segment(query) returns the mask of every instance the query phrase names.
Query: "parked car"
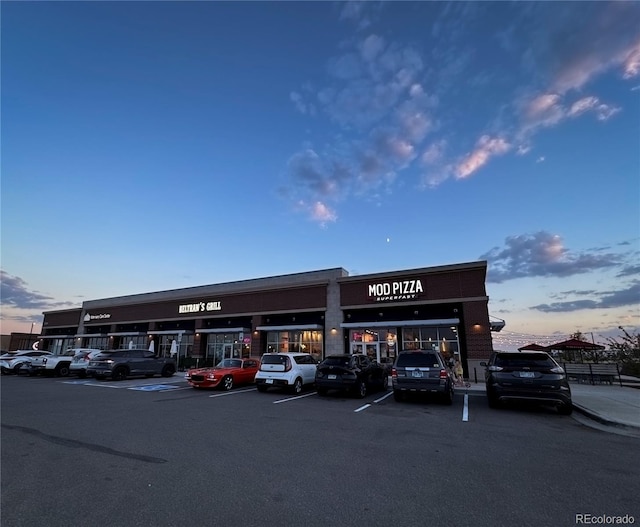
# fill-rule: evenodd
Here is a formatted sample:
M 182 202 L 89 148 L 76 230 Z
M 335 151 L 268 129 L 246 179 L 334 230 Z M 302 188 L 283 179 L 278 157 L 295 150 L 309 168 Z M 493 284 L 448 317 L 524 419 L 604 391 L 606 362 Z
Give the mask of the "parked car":
M 432 350 L 401 351 L 396 358 L 392 370 L 392 383 L 395 401 L 402 401 L 407 393 L 436 393 L 445 404 L 451 405 L 453 401 L 455 380 L 450 370 L 446 365 L 443 357 L 439 352 Z
M 87 377 L 87 370 L 90 360 L 98 354 L 102 352 L 102 350 L 84 348 L 74 349 L 75 353 L 69 366 L 69 374 L 77 374 L 81 378 Z
M 0 356 L 0 372 L 3 374 L 9 374 L 11 373 L 18 374 L 22 371 L 29 371 L 32 360 L 35 358 L 43 356 L 49 356 L 52 354 L 46 351 L 30 350 L 18 350 L 16 351 L 8 352 Z
M 516 401 L 527 401 L 555 405 L 559 413 L 569 416 L 572 412 L 572 404 L 571 391 L 565 371 L 547 352 L 493 352 L 488 363 L 481 363 L 485 368 L 486 393 L 489 406 L 495 409 L 501 402 Z
M 241 359 L 225 359 L 212 368 L 203 368 L 191 369 L 186 373 L 185 377 L 188 383 L 194 388 L 215 388 L 220 387 L 225 390 L 230 390 L 236 385 L 253 383 L 259 366 L 259 361 L 254 358 L 245 358 Z
M 330 389 L 336 389 L 342 391 L 348 391 L 363 399 L 370 390 L 386 390 L 388 386 L 388 373 L 378 362 L 370 360 L 366 355 L 355 355 L 343 354 L 327 356 L 318 366 L 315 376 L 316 389 L 319 395 L 326 395 Z
M 167 357 L 158 357 L 151 351 L 143 349 L 104 350 L 90 360 L 87 369 L 87 375 L 97 378 L 103 378 L 110 377 L 114 380 L 123 380 L 130 376 L 145 376 L 150 377 L 157 374 L 166 377 L 172 376 L 176 371 L 176 364 L 175 359 Z
M 302 392 L 304 385 L 312 385 L 315 381 L 315 375 L 317 366 L 317 362 L 310 354 L 304 353 L 265 353 L 261 359 L 259 369 L 255 377 L 255 380 L 258 391 L 264 392 L 270 387 L 286 388 L 297 394 Z
M 75 355 L 80 348 L 69 348 L 62 353 L 45 356 L 37 357 L 32 361 L 30 374 L 43 374 L 54 375 L 64 377 L 68 376 L 70 372 L 70 367 Z M 92 350 L 96 352 L 101 350 Z

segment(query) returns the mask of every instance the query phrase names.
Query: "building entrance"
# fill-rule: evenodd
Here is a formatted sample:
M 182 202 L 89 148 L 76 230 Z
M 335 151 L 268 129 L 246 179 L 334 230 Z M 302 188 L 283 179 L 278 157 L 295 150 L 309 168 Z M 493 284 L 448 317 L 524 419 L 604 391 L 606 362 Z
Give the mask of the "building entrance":
M 350 352 L 353 354 L 364 354 L 383 365 L 390 367 L 395 360 L 397 348 L 397 340 L 395 332 L 390 329 L 370 329 L 364 328 L 350 331 Z

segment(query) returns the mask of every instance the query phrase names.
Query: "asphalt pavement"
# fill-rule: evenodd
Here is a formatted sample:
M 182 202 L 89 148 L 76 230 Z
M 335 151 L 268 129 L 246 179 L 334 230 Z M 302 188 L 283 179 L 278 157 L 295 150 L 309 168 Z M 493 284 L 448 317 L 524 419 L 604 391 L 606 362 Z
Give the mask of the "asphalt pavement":
M 574 410 L 594 421 L 603 425 L 614 427 L 628 431 L 635 435 L 640 435 L 640 382 L 634 383 L 632 378 L 623 378 L 624 385 L 595 384 L 571 383 L 572 400 Z M 472 392 L 486 392 L 484 383 L 470 383 L 466 387 L 460 386 L 456 387 L 457 393 Z

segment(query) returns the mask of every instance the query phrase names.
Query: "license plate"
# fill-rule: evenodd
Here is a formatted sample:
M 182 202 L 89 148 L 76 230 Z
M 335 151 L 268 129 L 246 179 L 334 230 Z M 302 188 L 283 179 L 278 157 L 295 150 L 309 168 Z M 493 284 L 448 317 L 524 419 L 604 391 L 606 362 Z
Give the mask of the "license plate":
M 421 371 L 419 370 L 414 370 L 412 373 L 412 377 L 419 378 L 421 378 L 423 375 Z
M 266 379 L 265 382 L 267 384 L 273 384 L 273 379 Z
M 535 376 L 534 372 L 519 372 L 519 376 L 522 378 L 534 378 Z
M 334 374 L 330 374 L 329 376 L 328 374 L 328 379 L 333 380 L 334 380 L 338 377 Z

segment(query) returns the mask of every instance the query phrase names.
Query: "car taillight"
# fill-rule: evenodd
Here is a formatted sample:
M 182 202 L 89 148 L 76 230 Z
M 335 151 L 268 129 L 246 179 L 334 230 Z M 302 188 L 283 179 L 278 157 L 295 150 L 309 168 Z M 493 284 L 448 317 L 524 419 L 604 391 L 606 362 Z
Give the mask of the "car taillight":
M 287 358 L 285 366 L 285 370 L 283 371 L 290 371 L 292 369 L 291 362 L 289 358 Z
M 391 374 L 392 378 L 397 378 L 397 371 L 395 367 L 393 369 L 392 367 Z
M 447 370 L 445 369 L 441 369 L 439 375 L 440 379 L 446 379 L 448 376 Z

